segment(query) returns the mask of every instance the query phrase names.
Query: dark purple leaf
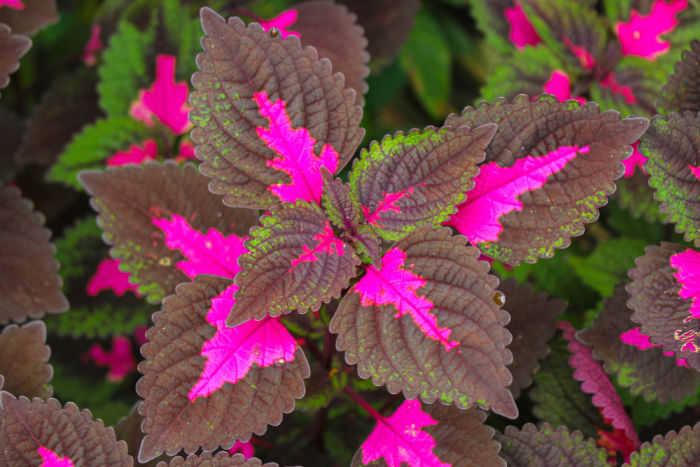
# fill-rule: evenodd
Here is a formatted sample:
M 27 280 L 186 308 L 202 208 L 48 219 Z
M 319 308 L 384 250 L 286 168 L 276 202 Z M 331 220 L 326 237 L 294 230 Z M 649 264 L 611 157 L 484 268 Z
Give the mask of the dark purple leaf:
M 183 252 L 168 247 L 166 225 L 195 231 L 202 237 L 202 231 L 214 229 L 222 236 L 236 235 L 243 236 L 251 225 L 256 224 L 257 216 L 254 211 L 242 209 L 231 209 L 211 202 L 211 195 L 208 190 L 206 177 L 199 175 L 193 165 L 179 166 L 172 162 L 160 163 L 150 162 L 141 166 L 131 165 L 107 168 L 106 172 L 88 171 L 80 173 L 79 179 L 92 197 L 92 205 L 98 213 L 98 220 L 104 231 L 104 240 L 113 246 L 111 250 L 112 257 L 120 260 L 124 271 L 129 272 L 131 282 L 139 284 L 139 290 L 152 302 L 159 302 L 166 295 L 173 292 L 177 284 L 188 280 L 189 275 L 177 266 L 185 258 Z
M 564 301 L 559 299 L 550 299 L 545 292 L 533 291 L 529 284 L 518 284 L 514 278 L 509 278 L 499 285 L 498 290 L 504 294 L 505 302 L 504 309 L 509 312 L 512 321 L 506 326 L 513 336 L 513 340 L 509 348 L 513 355 L 513 362 L 509 367 L 514 380 L 509 388 L 515 399 L 519 396 L 521 390 L 529 386 L 532 382 L 532 375 L 539 369 L 539 361 L 547 355 L 548 351 L 547 343 L 554 335 L 556 331 L 555 325 L 558 317 L 562 314 L 568 304 Z
M 596 446 L 595 440 L 589 438 L 585 439 L 583 434 L 579 431 L 569 432 L 566 426 L 560 426 L 555 430 L 547 423 L 541 424 L 539 428 L 529 422 L 520 430 L 513 426 L 508 426 L 503 434 L 497 432 L 495 438 L 502 446 L 500 456 L 507 461 L 509 466 L 539 466 L 543 467 L 572 465 L 577 466 L 595 466 L 604 467 L 608 466 L 606 452 Z
M 32 202 L 22 197 L 18 189 L 10 187 L 2 187 L 0 194 L 0 323 L 6 323 L 10 320 L 22 323 L 27 317 L 38 318 L 47 313 L 58 313 L 66 311 L 70 305 L 61 291 L 61 280 L 57 272 L 59 266 L 54 257 L 55 248 L 49 241 L 52 232 L 45 228 L 43 215 L 34 211 Z
M 638 452 L 632 454 L 628 463 L 623 464 L 626 467 L 658 467 L 667 466 L 688 467 L 697 466 L 700 461 L 700 422 L 691 427 L 685 425 L 679 432 L 671 431 L 664 436 L 660 435 L 656 435 L 651 442 L 645 442 Z
M 353 232 L 363 221 L 362 209 L 356 197 L 350 188 L 350 186 L 339 179 L 333 179 L 329 172 L 324 171 L 323 175 L 324 179 L 324 188 L 322 201 L 322 205 L 326 214 L 334 225 L 346 232 Z
M 59 17 L 57 9 L 56 0 L 24 0 L 24 8 L 19 10 L 10 8 L 4 8 L 0 9 L 0 23 L 4 23 L 10 26 L 15 33 L 20 34 L 32 35 L 40 29 L 59 20 Z
M 675 73 L 669 76 L 667 83 L 661 91 L 662 96 L 658 104 L 659 109 L 663 112 L 667 113 L 673 111 L 683 112 L 687 111 L 691 111 L 695 112 L 700 111 L 700 40 L 695 39 L 691 42 L 689 50 L 683 51 L 681 60 L 675 63 L 674 67 Z
M 202 348 L 215 334 L 216 328 L 207 322 L 207 316 L 212 307 L 212 300 L 222 294 L 231 284 L 230 280 L 201 274 L 191 283 L 178 285 L 176 293 L 163 301 L 163 311 L 153 314 L 154 327 L 146 333 L 148 341 L 141 349 L 146 361 L 139 365 L 139 371 L 144 375 L 137 383 L 137 392 L 144 400 L 138 410 L 145 418 L 141 428 L 146 434 L 141 445 L 139 460 L 144 462 L 164 453 L 173 455 L 182 449 L 191 454 L 201 447 L 207 452 L 220 447 L 228 449 L 238 440 L 246 441 L 252 433 L 262 435 L 270 424 L 280 424 L 283 414 L 293 410 L 295 400 L 304 394 L 303 378 L 309 376 L 309 367 L 303 352 L 298 348 L 292 361 L 261 368 L 255 364 L 236 384 L 225 383 L 222 388 L 206 396 L 192 397 L 192 389 L 202 376 L 205 369 L 206 357 L 202 355 Z
M 628 273 L 632 281 L 625 287 L 631 298 L 627 304 L 634 312 L 630 319 L 640 325 L 641 334 L 650 336 L 651 344 L 661 345 L 664 351 L 674 352 L 677 359 L 685 359 L 687 364 L 694 369 L 700 369 L 700 335 L 700 293 L 698 289 L 700 270 L 700 253 L 677 244 L 662 242 L 660 246 L 650 246 L 646 248 L 646 254 L 636 260 L 636 267 Z
M 198 144 L 196 154 L 203 162 L 200 167 L 202 173 L 212 178 L 210 188 L 213 193 L 222 194 L 226 205 L 266 208 L 299 198 L 319 202 L 321 191 L 320 167 L 324 165 L 332 174 L 345 166 L 354 153 L 364 134 L 359 125 L 363 110 L 354 105 L 355 93 L 344 87 L 342 74 L 333 74 L 329 61 L 320 61 L 314 48 L 302 48 L 297 38 L 271 37 L 256 23 L 246 26 L 239 18 L 231 18 L 228 22 L 206 7 L 200 13 L 206 36 L 201 40 L 206 53 L 199 54 L 197 62 L 201 71 L 194 74 L 192 81 L 196 91 L 189 97 L 194 109 L 190 115 L 196 127 L 192 133 L 192 140 Z
M 0 373 L 4 378 L 4 385 L 2 389 L 18 396 L 25 396 L 29 398 L 37 397 L 45 399 L 51 396 L 53 391 L 50 382 L 53 375 L 53 369 L 48 362 L 50 354 L 50 349 L 46 344 L 46 327 L 42 321 L 34 321 L 19 327 L 15 325 L 6 326 L 0 335 Z
M 258 458 L 252 458 L 246 459 L 243 455 L 239 453 L 232 455 L 225 452 L 220 452 L 215 455 L 211 453 L 206 452 L 197 456 L 193 454 L 184 459 L 179 456 L 172 459 L 169 463 L 163 462 L 159 463 L 157 467 L 196 467 L 200 466 L 213 467 L 279 467 L 277 463 L 267 463 L 263 464 Z
M 504 327 L 510 319 L 494 300 L 497 278 L 488 275 L 488 263 L 477 261 L 479 254 L 476 249 L 465 246 L 463 236 L 452 237 L 448 229 L 421 228 L 402 239 L 383 256 L 381 270 L 368 264 L 365 276 L 351 288 L 343 299 L 330 324 L 331 331 L 338 334 L 337 349 L 345 351 L 345 359 L 350 364 L 358 364 L 358 374 L 363 378 L 371 378 L 376 385 L 386 385 L 390 393 L 402 391 L 407 398 L 419 397 L 428 404 L 440 399 L 441 403 L 466 408 L 477 404 L 513 419 L 518 414 L 511 394 L 506 388 L 513 379 L 506 367 L 512 360 L 512 355 L 506 347 L 511 340 L 510 334 Z
M 240 259 L 241 272 L 236 276 L 236 285 L 240 288 L 235 295 L 236 302 L 226 322 L 227 326 L 233 326 L 251 319 L 259 320 L 266 316 L 277 316 L 296 310 L 303 313 L 308 309 L 318 310 L 323 302 L 327 303 L 333 298 L 337 298 L 356 274 L 356 267 L 361 262 L 351 247 L 335 235 L 330 222 L 322 209 L 312 203 L 299 202 L 295 205 L 288 204 L 272 209 L 271 214 L 261 217 L 261 226 L 251 229 L 251 238 L 244 244 L 250 252 Z
M 368 86 L 364 80 L 369 73 L 367 66 L 370 56 L 366 49 L 368 42 L 365 37 L 363 28 L 356 23 L 357 16 L 348 11 L 347 7 L 322 0 L 303 2 L 295 5 L 294 9 L 298 12 L 298 17 L 292 28 L 299 33 L 302 44 L 312 46 L 317 49 L 319 57 L 330 59 L 334 72 L 342 72 L 345 78 L 345 87 L 351 88 L 356 91 L 356 102 L 361 106 L 364 102 L 363 95 L 367 92 Z
M 700 246 L 700 115 L 690 112 L 679 114 L 674 112 L 667 117 L 655 116 L 649 129 L 642 139 L 641 151 L 648 159 L 644 167 L 650 175 L 649 185 L 656 190 L 655 197 L 661 204 L 660 210 L 667 215 L 667 220 L 676 225 L 676 231 L 684 234 L 685 241 L 694 241 L 695 246 Z
M 429 126 L 422 131 L 415 130 L 406 134 L 399 132 L 392 136 L 387 136 L 380 142 L 373 142 L 354 165 L 349 177 L 349 182 L 355 195 L 362 205 L 366 222 L 372 226 L 377 233 L 387 240 L 398 240 L 421 225 L 438 225 L 454 213 L 456 205 L 464 200 L 466 192 L 474 186 L 473 179 L 478 172 L 476 165 L 483 160 L 485 149 L 496 131 L 496 125 L 487 124 L 473 130 L 465 126 L 437 129 Z
M 114 430 L 104 426 L 102 420 L 93 420 L 92 415 L 88 409 L 80 411 L 74 403 L 68 402 L 63 408 L 57 400 L 52 398 L 46 401 L 36 398 L 31 401 L 25 397 L 16 398 L 4 390 L 0 395 L 0 418 L 3 422 L 0 426 L 0 464 L 11 466 L 28 465 L 53 465 L 41 464 L 42 458 L 68 458 L 75 465 L 108 465 L 129 466 L 133 465 L 133 459 L 127 453 L 126 442 L 116 440 Z
M 640 349 L 623 341 L 622 335 L 637 327 L 631 320 L 632 311 L 625 305 L 630 296 L 621 288 L 616 290 L 612 297 L 604 301 L 602 310 L 590 328 L 582 330 L 577 337 L 592 347 L 594 356 L 604 362 L 604 368 L 608 374 L 616 373 L 618 384 L 630 388 L 633 395 L 642 394 L 647 401 L 656 400 L 664 404 L 672 400 L 680 402 L 687 396 L 694 394 L 700 381 L 700 374 L 696 371 L 678 365 L 674 358 L 664 355 L 659 348 Z
M 561 103 L 551 96 L 545 96 L 533 101 L 521 94 L 510 103 L 499 98 L 492 104 L 483 102 L 475 108 L 467 107 L 460 116 L 450 115 L 445 122 L 447 126 L 456 127 L 464 124 L 473 126 L 494 121 L 500 127 L 486 151 L 486 159 L 476 179 L 476 184 L 449 223 L 454 225 L 487 255 L 507 263 L 535 262 L 539 258 L 551 258 L 556 248 L 568 247 L 571 236 L 583 234 L 584 224 L 598 219 L 598 207 L 606 203 L 607 196 L 615 190 L 614 180 L 623 174 L 622 162 L 631 152 L 630 144 L 637 140 L 648 126 L 648 120 L 641 118 L 620 119 L 617 112 L 600 113 L 597 105 L 590 103 L 580 107 L 571 101 Z
M 0 89 L 6 87 L 9 82 L 9 75 L 18 69 L 19 65 L 19 59 L 28 51 L 31 46 L 32 42 L 28 37 L 18 34 L 13 34 L 9 26 L 0 22 Z

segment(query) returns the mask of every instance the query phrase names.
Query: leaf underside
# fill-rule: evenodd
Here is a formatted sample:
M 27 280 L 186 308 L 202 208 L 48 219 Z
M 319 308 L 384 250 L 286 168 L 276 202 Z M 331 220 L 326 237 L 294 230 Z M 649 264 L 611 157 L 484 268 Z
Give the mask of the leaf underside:
M 188 455 L 200 449 L 210 451 L 220 447 L 228 449 L 238 440 L 247 441 L 253 433 L 261 436 L 269 425 L 279 425 L 283 414 L 293 411 L 294 400 L 304 395 L 303 379 L 309 376 L 309 366 L 302 351 L 298 348 L 294 360 L 283 364 L 261 368 L 255 365 L 234 385 L 226 383 L 222 388 L 206 397 L 199 397 L 191 401 L 188 395 L 201 376 L 205 366 L 205 359 L 200 354 L 203 344 L 214 335 L 215 329 L 205 318 L 211 307 L 211 300 L 232 284 L 230 280 L 200 274 L 193 283 L 179 284 L 175 294 L 164 299 L 163 310 L 153 315 L 154 326 L 145 334 L 148 340 L 141 350 L 146 361 L 139 364 L 139 370 L 144 376 L 137 382 L 136 391 L 144 400 L 138 409 L 145 419 L 141 428 L 146 434 L 140 448 L 139 461 L 144 462 L 164 453 L 173 455 L 183 448 Z
M 46 343 L 46 327 L 42 321 L 33 321 L 22 326 L 10 325 L 5 327 L 0 334 L 0 375 L 4 375 L 4 385 L 0 385 L 2 389 L 18 396 L 35 397 L 46 399 L 52 395 L 53 389 L 50 383 L 53 373 L 53 368 L 48 362 L 50 354 L 50 350 Z
M 339 334 L 336 347 L 345 352 L 346 362 L 358 365 L 358 374 L 363 378 L 371 378 L 376 385 L 385 385 L 394 394 L 400 391 L 409 399 L 419 397 L 428 404 L 437 400 L 463 408 L 477 404 L 508 417 L 518 416 L 511 393 L 506 389 L 513 379 L 506 367 L 513 358 L 506 346 L 512 337 L 504 326 L 509 320 L 507 312 L 500 310 L 494 299 L 497 278 L 488 275 L 487 263 L 477 261 L 478 250 L 464 245 L 464 237 L 452 237 L 448 229 L 422 228 L 403 238 L 382 259 L 382 270 L 368 269 L 369 287 L 375 289 L 374 297 L 362 295 L 356 283 L 343 299 L 330 324 L 331 332 Z M 380 299 L 396 290 L 397 281 L 406 281 L 393 302 L 383 304 Z M 398 252 L 406 257 L 401 265 L 386 256 Z M 416 288 L 416 282 L 425 284 Z M 385 269 L 392 264 L 394 269 Z

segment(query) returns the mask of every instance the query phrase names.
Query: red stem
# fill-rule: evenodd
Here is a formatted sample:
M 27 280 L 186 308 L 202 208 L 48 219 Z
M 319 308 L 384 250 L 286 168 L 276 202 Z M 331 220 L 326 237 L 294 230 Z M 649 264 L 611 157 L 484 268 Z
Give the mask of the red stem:
M 378 421 L 381 421 L 385 418 L 375 409 L 367 402 L 363 399 L 353 390 L 349 386 L 345 386 L 344 389 L 345 393 L 362 407 L 374 418 Z

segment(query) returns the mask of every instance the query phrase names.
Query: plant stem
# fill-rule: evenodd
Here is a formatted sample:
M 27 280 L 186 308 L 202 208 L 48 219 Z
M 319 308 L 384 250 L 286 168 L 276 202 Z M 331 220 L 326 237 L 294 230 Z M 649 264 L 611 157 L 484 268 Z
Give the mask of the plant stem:
M 378 421 L 382 420 L 385 418 L 367 402 L 363 399 L 352 389 L 348 386 L 345 386 L 344 389 L 345 393 L 362 407 L 374 418 Z

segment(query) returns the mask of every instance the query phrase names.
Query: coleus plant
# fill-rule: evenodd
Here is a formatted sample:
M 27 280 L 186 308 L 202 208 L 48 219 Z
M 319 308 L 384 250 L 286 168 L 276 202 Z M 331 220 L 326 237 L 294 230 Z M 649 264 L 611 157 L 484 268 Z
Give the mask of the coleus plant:
M 105 285 L 136 300 L 162 304 L 145 336 L 136 390 L 142 401 L 113 431 L 70 402 L 63 406 L 53 398 L 44 323 L 6 326 L 0 337 L 0 444 L 4 462 L 54 465 L 146 463 L 155 459 L 175 465 L 261 465 L 261 461 L 226 452 L 251 446 L 296 406 L 316 408 L 315 420 L 326 419 L 331 402 L 345 396 L 377 422 L 356 445 L 352 465 L 521 465 L 533 460 L 552 466 L 564 458 L 576 465 L 605 465 L 617 455 L 632 466 L 666 461 L 688 466 L 696 462 L 700 426 L 685 426 L 642 445 L 634 419 L 624 407 L 621 386 L 663 403 L 671 400 L 683 407 L 697 390 L 699 252 L 681 244 L 661 243 L 638 259 L 626 288 L 616 288 L 591 326 L 578 335 L 569 321 L 556 322 L 567 305 L 512 279 L 501 281 L 489 271 L 489 261 L 514 266 L 550 258 L 593 222 L 624 171 L 623 163 L 650 123 L 646 119 L 599 111 L 598 105 L 556 96 L 497 98 L 448 116 L 442 126 L 399 132 L 370 143 L 351 164 L 365 133 L 360 125 L 366 70 L 365 41 L 346 41 L 360 49 L 340 54 L 357 73 L 354 81 L 337 72 L 324 51 L 323 36 L 310 40 L 297 18 L 336 18 L 357 33 L 354 14 L 329 2 L 310 2 L 259 25 L 201 10 L 203 38 L 189 103 L 198 166 L 174 161 L 119 164 L 100 153 L 108 169 L 84 171 L 78 177 L 98 214 L 97 226 L 88 218 L 60 241 L 76 245 L 101 228 L 113 259 L 83 289 L 97 293 Z M 640 147 L 664 213 L 697 249 L 698 151 L 697 106 L 682 109 L 697 83 L 686 76 L 697 71 L 696 42 L 678 65 L 664 92 L 667 108 L 687 111 L 656 116 Z M 67 309 L 43 221 L 15 188 L 2 188 L 4 262 L 18 287 L 3 293 L 2 321 L 17 321 Z M 110 110 L 174 136 L 185 131 L 182 99 L 157 100 L 176 88 L 174 58 L 157 53 L 155 82 L 133 104 Z M 486 424 L 486 410 L 513 420 L 520 414 L 516 400 L 535 380 L 530 395 L 541 423 L 495 430 Z M 112 354 L 91 346 L 92 359 L 114 363 L 107 377 L 118 380 L 133 364 L 128 341 L 116 337 Z M 379 409 L 373 386 L 385 386 L 392 397 Z M 21 258 L 34 255 L 45 270 L 28 270 Z M 26 288 L 34 274 L 47 278 L 40 289 Z M 618 373 L 617 386 L 606 374 Z M 31 342 L 34 352 L 20 350 Z

